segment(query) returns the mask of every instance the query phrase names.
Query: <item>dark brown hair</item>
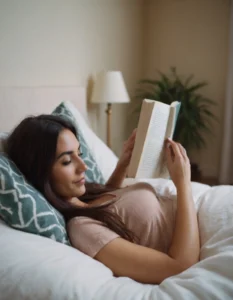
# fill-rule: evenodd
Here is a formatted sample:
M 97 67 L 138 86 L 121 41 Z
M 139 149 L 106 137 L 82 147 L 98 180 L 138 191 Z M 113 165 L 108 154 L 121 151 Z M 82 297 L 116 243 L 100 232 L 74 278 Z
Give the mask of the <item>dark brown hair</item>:
M 119 216 L 108 209 L 109 204 L 93 207 L 81 207 L 67 202 L 58 197 L 52 189 L 49 178 L 52 166 L 54 162 L 58 137 L 61 131 L 65 129 L 69 129 L 77 136 L 76 130 L 70 121 L 55 115 L 40 115 L 25 118 L 12 132 L 6 142 L 6 149 L 9 156 L 31 184 L 43 194 L 51 205 L 55 207 L 64 217 L 67 223 L 72 218 L 78 216 L 86 216 L 101 221 L 104 225 L 118 234 L 123 238 L 133 242 L 136 242 L 136 236 L 128 229 Z M 86 202 L 97 198 L 105 192 L 114 190 L 115 188 L 95 183 L 86 183 L 86 193 L 80 199 L 81 201 Z

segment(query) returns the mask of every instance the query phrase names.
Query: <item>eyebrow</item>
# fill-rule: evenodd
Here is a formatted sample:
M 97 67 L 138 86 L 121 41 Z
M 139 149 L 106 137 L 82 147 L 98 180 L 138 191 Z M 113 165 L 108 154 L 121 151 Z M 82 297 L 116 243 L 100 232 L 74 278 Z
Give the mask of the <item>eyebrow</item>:
M 73 154 L 74 151 L 66 151 L 64 152 L 63 152 L 56 158 L 57 160 L 61 157 L 65 155 L 69 155 Z M 80 147 L 81 148 L 79 144 L 78 150 L 80 151 Z

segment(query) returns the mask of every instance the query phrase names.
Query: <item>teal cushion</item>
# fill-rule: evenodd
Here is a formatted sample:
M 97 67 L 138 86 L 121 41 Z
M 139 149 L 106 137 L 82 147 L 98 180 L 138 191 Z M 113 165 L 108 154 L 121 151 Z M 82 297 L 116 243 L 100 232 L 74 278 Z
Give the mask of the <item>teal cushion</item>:
M 33 186 L 26 182 L 25 178 L 12 161 L 4 154 L 0 154 L 0 215 L 5 222 L 16 229 L 35 234 L 50 238 L 58 242 L 70 245 L 67 234 L 64 219 L 62 215 L 48 203 L 41 193 L 38 192 Z
M 82 153 L 82 158 L 88 168 L 86 172 L 85 173 L 85 178 L 87 182 L 95 182 L 100 184 L 104 184 L 105 182 L 103 175 L 96 162 L 94 156 L 91 151 L 86 141 L 85 142 L 85 137 L 83 133 L 82 134 L 82 129 L 78 121 L 80 120 L 76 120 L 72 112 L 66 105 L 63 101 L 52 113 L 52 114 L 61 116 L 62 117 L 66 119 L 69 119 L 73 124 L 77 132 L 80 145 L 80 149 Z

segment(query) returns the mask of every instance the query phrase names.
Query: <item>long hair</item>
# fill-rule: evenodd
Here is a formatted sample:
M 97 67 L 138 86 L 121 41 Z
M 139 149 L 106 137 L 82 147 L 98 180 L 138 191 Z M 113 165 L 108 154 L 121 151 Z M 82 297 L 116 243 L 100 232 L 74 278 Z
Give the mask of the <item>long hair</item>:
M 62 130 L 67 129 L 74 133 L 77 137 L 77 133 L 71 122 L 58 116 L 52 115 L 40 115 L 35 117 L 33 116 L 25 118 L 13 131 L 8 138 L 6 144 L 6 150 L 9 156 L 31 184 L 44 195 L 48 202 L 62 214 L 67 222 L 72 218 L 78 216 L 86 216 L 101 221 L 104 226 L 112 230 L 124 238 L 132 242 L 136 242 L 136 236 L 128 229 L 119 216 L 108 209 L 109 203 L 104 205 L 91 207 L 80 207 L 62 199 L 53 191 L 50 181 L 50 174 L 55 158 L 58 136 Z M 85 202 L 98 198 L 103 193 L 114 190 L 115 188 L 95 183 L 86 183 L 86 191 L 84 195 L 78 199 Z

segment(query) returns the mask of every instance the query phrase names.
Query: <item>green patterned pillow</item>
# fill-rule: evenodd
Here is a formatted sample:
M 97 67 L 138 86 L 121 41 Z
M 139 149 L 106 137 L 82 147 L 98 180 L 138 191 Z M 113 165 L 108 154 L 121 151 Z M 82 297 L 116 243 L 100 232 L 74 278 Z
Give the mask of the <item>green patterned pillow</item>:
M 34 187 L 27 183 L 24 177 L 12 161 L 4 154 L 0 154 L 0 215 L 5 222 L 16 229 L 35 234 L 50 238 L 58 242 L 70 245 L 65 226 L 65 222 L 62 215 L 50 205 L 42 195 Z
M 84 135 L 82 132 L 82 124 L 84 121 L 82 117 L 83 116 L 80 116 L 80 120 L 76 120 L 72 112 L 66 104 L 66 103 L 62 102 L 52 113 L 52 114 L 61 116 L 62 117 L 70 120 L 73 124 L 76 129 L 81 147 L 80 146 L 82 154 L 83 152 L 82 158 L 87 166 L 88 168 L 86 172 L 85 173 L 85 178 L 87 182 L 94 182 L 102 184 L 104 184 L 105 181 L 101 171 L 98 166 L 92 153 L 86 141 L 85 140 Z

